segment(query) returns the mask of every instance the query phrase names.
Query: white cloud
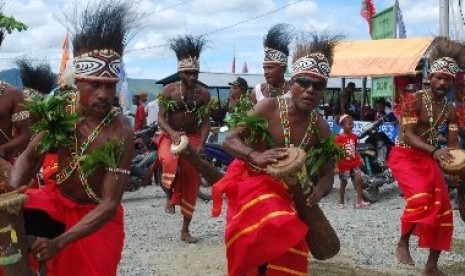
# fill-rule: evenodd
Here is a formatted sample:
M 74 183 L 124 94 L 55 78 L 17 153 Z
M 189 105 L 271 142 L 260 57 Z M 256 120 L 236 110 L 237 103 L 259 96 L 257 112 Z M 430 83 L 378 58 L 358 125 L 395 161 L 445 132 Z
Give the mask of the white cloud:
M 270 0 L 256 0 L 252 1 L 248 0 L 224 1 L 214 0 L 196 0 L 191 4 L 191 8 L 189 12 L 196 15 L 209 16 L 217 16 L 226 13 L 231 12 L 238 13 L 236 12 L 245 13 L 254 13 L 271 10 L 275 8 L 275 3 Z
M 314 1 L 304 1 L 297 3 L 287 8 L 286 9 L 286 15 L 294 20 L 305 20 L 309 17 L 314 15 L 318 13 L 319 8 L 318 4 Z M 295 1 L 290 1 L 290 3 L 295 3 Z

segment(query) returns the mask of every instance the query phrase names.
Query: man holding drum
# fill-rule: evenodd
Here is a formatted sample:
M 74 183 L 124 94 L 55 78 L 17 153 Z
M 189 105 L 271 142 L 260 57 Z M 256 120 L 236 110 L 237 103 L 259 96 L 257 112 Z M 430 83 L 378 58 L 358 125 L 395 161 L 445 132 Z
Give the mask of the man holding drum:
M 48 272 L 54 275 L 116 275 L 124 241 L 124 215 L 121 200 L 128 179 L 130 162 L 133 157 L 134 134 L 128 119 L 113 108 L 112 103 L 115 96 L 121 59 L 129 34 L 134 28 L 134 18 L 138 17 L 132 9 L 132 3 L 123 1 L 103 1 L 88 5 L 82 13 L 81 18 L 73 18 L 74 35 L 73 39 L 74 61 L 76 91 L 70 91 L 69 97 L 70 101 L 65 110 L 81 117 L 70 131 L 68 147 L 60 144 L 55 148 L 58 158 L 58 172 L 56 185 L 48 185 L 38 189 L 29 189 L 25 192 L 29 197 L 24 207 L 24 213 L 26 234 L 37 237 L 30 245 L 30 250 L 36 260 L 42 262 L 46 261 Z M 43 145 L 43 141 L 56 125 L 51 125 L 50 130 L 38 133 L 18 159 L 12 173 L 9 186 L 3 186 L 3 189 L 19 188 L 28 183 L 43 160 L 44 153 L 39 152 Z M 83 160 L 92 156 L 94 164 L 89 172 L 85 173 Z M 107 160 L 112 156 L 110 162 L 98 161 L 97 152 Z
M 206 42 L 204 38 L 190 35 L 176 37 L 170 41 L 170 47 L 176 54 L 178 62 L 179 81 L 166 85 L 162 91 L 159 100 L 159 112 L 158 119 L 159 125 L 163 131 L 159 139 L 159 158 L 162 164 L 162 185 L 170 191 L 166 203 L 165 212 L 169 214 L 175 214 L 175 205 L 180 205 L 183 221 L 180 238 L 187 243 L 195 243 L 199 240 L 190 234 L 189 227 L 195 208 L 197 196 L 200 185 L 200 175 L 194 167 L 171 152 L 171 144 L 181 144 L 181 136 L 185 135 L 188 139 L 190 144 L 198 153 L 202 152 L 210 130 L 209 112 L 207 106 L 210 100 L 210 93 L 198 83 L 199 65 L 199 57 Z
M 450 148 L 458 148 L 457 136 L 458 128 L 456 120 L 456 109 L 452 104 L 446 101 L 445 97 L 452 87 L 456 74 L 459 70 L 458 62 L 464 46 L 445 39 L 437 39 L 430 55 L 431 67 L 429 76 L 431 87 L 406 96 L 402 100 L 401 122 L 397 144 L 390 153 L 388 164 L 399 184 L 400 189 L 406 201 L 406 205 L 401 220 L 401 235 L 396 250 L 396 256 L 400 263 L 415 265 L 409 250 L 409 239 L 412 234 L 419 237 L 419 247 L 429 249 L 429 257 L 421 275 L 446 275 L 438 269 L 438 261 L 441 251 L 450 249 L 453 231 L 453 215 L 447 188 L 442 171 L 438 164 L 451 162 L 454 157 L 449 152 Z M 438 130 L 444 123 L 448 125 L 448 148 L 438 148 Z
M 290 99 L 283 96 L 269 97 L 262 100 L 249 112 L 249 116 L 258 115 L 268 121 L 267 130 L 275 144 L 274 146 L 260 141 L 248 143 L 252 126 L 234 128 L 227 137 L 224 143 L 225 149 L 236 158 L 230 166 L 224 178 L 213 186 L 214 196 L 214 215 L 221 213 L 221 193 L 225 193 L 228 200 L 227 224 L 225 235 L 228 264 L 228 275 L 243 275 L 247 273 L 279 273 L 283 271 L 289 271 L 296 275 L 307 275 L 308 263 L 308 247 L 306 242 L 307 226 L 300 218 L 305 205 L 315 205 L 330 192 L 334 179 L 334 162 L 329 157 L 318 170 L 318 179 L 312 193 L 303 197 L 301 185 L 289 185 L 265 172 L 267 165 L 274 164 L 287 158 L 290 152 L 287 148 L 294 145 L 308 152 L 317 144 L 316 134 L 321 140 L 330 137 L 330 130 L 328 124 L 315 110 L 323 96 L 331 68 L 334 38 L 313 36 L 309 39 L 300 41 L 294 54 L 293 73 L 290 82 Z M 313 233 L 310 228 L 309 235 Z

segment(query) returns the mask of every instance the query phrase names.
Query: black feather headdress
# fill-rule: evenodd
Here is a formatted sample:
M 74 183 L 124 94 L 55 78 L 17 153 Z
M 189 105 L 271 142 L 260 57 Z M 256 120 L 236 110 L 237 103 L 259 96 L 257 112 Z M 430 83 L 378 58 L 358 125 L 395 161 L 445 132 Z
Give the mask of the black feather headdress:
M 451 75 L 455 77 L 456 73 L 461 69 L 465 69 L 465 46 L 461 43 L 456 41 L 452 41 L 444 37 L 438 37 L 432 43 L 429 57 L 429 61 L 431 65 L 430 73 L 443 73 Z
M 187 71 L 199 71 L 199 58 L 207 42 L 203 36 L 183 35 L 178 35 L 178 36 L 169 40 L 169 45 L 170 49 L 174 51 L 178 60 L 178 72 Z
M 277 63 L 286 66 L 287 64 L 287 58 L 290 52 L 289 46 L 294 38 L 294 31 L 291 25 L 282 23 L 275 25 L 271 27 L 264 39 L 263 43 L 265 51 L 264 63 Z
M 23 90 L 26 96 L 29 96 L 29 93 L 35 94 L 35 90 L 36 91 L 42 94 L 48 94 L 56 85 L 56 75 L 52 71 L 49 63 L 45 61 L 34 61 L 30 59 L 25 58 L 21 58 L 14 61 L 14 62 L 19 69 L 23 85 Z
M 310 32 L 301 35 L 297 41 L 293 57 L 293 76 L 297 74 L 310 74 L 327 79 L 329 76 L 331 67 L 333 63 L 334 48 L 336 45 L 343 37 L 342 35 L 331 35 L 326 32 L 318 33 L 314 32 Z
M 82 12 L 80 16 L 75 18 L 72 23 L 73 31 L 72 43 L 75 59 L 74 63 L 76 72 L 76 79 L 85 79 L 117 82 L 120 70 L 121 57 L 128 42 L 132 37 L 132 33 L 138 25 L 138 17 L 136 13 L 133 9 L 133 3 L 128 0 L 102 0 L 97 3 L 91 2 Z

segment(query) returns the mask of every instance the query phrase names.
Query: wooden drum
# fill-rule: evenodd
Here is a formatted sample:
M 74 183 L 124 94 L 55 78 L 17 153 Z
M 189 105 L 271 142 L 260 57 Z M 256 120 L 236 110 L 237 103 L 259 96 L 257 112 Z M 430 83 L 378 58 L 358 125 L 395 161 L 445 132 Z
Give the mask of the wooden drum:
M 465 150 L 459 149 L 454 149 L 449 151 L 449 153 L 453 155 L 455 157 L 452 162 L 448 163 L 442 162 L 440 164 L 442 168 L 442 169 L 445 173 L 449 174 L 450 178 L 454 181 L 457 186 L 462 185 L 464 185 L 462 183 L 465 179 Z
M 32 275 L 28 262 L 28 247 L 24 225 L 23 210 L 23 206 L 28 197 L 24 194 L 13 191 L 6 193 L 0 194 L 0 264 L 6 276 L 7 275 Z
M 305 151 L 299 148 L 291 147 L 287 149 L 288 154 L 286 158 L 278 160 L 278 162 L 268 165 L 266 169 L 268 173 L 276 178 L 282 179 L 284 181 L 289 185 L 294 185 L 298 182 L 297 174 L 303 167 L 305 165 L 306 155 Z
M 289 186 L 289 190 L 293 193 L 295 202 L 300 219 L 310 228 L 306 236 L 306 240 L 313 257 L 319 260 L 325 260 L 333 257 L 340 251 L 340 241 L 334 229 L 318 205 L 310 206 L 306 205 L 306 199 L 310 196 L 313 191 L 313 183 L 308 179 L 305 162 L 306 160 L 306 155 L 305 151 L 299 148 L 288 148 L 288 157 L 275 163 L 267 166 L 267 170 L 269 174 L 284 181 Z
M 4 159 L 0 157 L 0 182 L 3 182 L 8 183 L 8 182 L 10 178 L 11 171 L 13 166 L 7 161 Z
M 27 276 L 32 275 L 32 271 L 29 266 L 28 259 L 28 247 L 25 230 L 23 214 L 23 206 L 28 197 L 24 194 L 15 191 L 0 194 L 0 265 L 3 269 L 4 275 Z M 12 165 L 5 160 L 0 158 L 0 182 L 2 181 L 8 183 L 10 176 Z
M 459 206 L 459 211 L 461 219 L 465 222 L 465 162 L 465 150 L 459 149 L 455 149 L 448 151 L 456 158 L 450 163 L 445 163 L 441 162 L 440 164 L 444 172 L 448 174 L 450 179 L 453 180 L 454 184 L 457 185 L 457 194 Z
M 186 150 L 189 144 L 189 140 L 186 135 L 182 135 L 181 134 L 179 143 L 175 144 L 173 143 L 171 146 L 171 152 L 174 154 L 178 155 L 184 151 L 185 150 Z

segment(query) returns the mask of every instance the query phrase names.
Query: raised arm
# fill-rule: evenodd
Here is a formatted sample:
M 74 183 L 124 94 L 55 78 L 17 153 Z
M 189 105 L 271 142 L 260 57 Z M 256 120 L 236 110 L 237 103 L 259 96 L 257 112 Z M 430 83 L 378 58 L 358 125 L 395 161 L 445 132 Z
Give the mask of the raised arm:
M 35 175 L 38 171 L 43 161 L 44 155 L 39 154 L 39 144 L 43 137 L 43 133 L 37 133 L 31 141 L 26 148 L 17 159 L 11 173 L 10 181 L 9 185 L 16 189 L 22 186 L 29 184 L 31 180 Z

